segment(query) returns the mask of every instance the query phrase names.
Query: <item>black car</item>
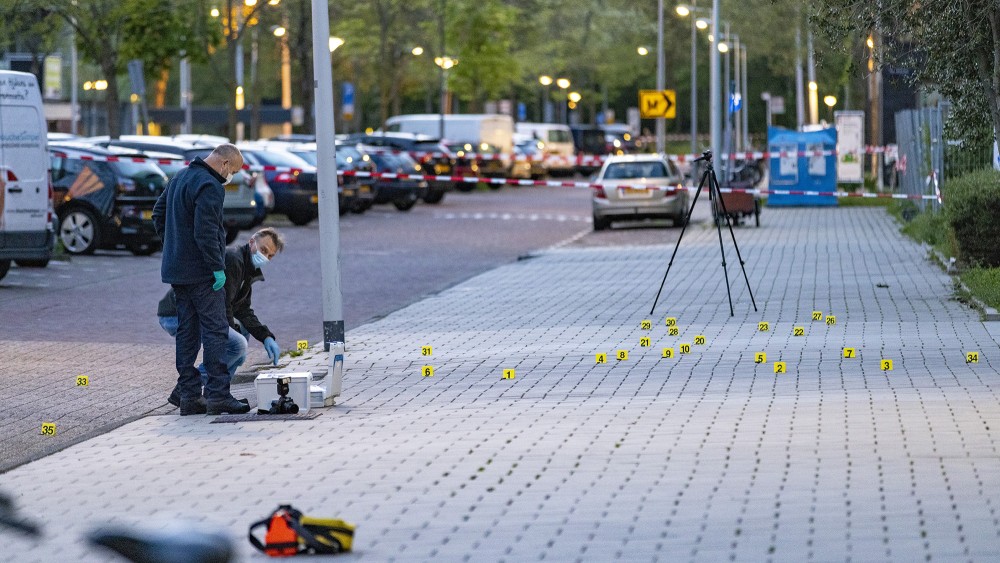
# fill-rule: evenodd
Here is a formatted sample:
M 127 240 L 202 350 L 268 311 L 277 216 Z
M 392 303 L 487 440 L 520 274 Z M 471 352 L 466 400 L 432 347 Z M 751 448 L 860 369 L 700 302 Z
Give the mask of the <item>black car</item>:
M 271 150 L 247 145 L 243 145 L 239 147 L 246 163 L 252 167 L 264 167 L 263 174 L 267 183 L 273 192 L 275 203 L 274 212 L 286 215 L 293 224 L 301 226 L 309 223 L 318 216 L 318 185 L 316 168 L 304 160 L 286 151 Z M 269 170 L 270 166 L 278 170 Z
M 571 128 L 575 150 L 578 156 L 602 157 L 608 153 L 608 145 L 605 133 L 600 127 L 592 126 L 572 125 Z M 601 168 L 603 162 L 595 158 L 588 162 L 585 162 L 577 166 L 577 171 L 582 174 L 587 175 L 592 174 Z
M 146 162 L 85 160 L 91 158 L 102 159 L 118 155 L 111 150 L 87 145 L 51 143 L 49 147 L 51 159 L 51 178 L 58 223 L 57 235 L 66 251 L 72 254 L 88 254 L 99 248 L 115 249 L 125 248 L 137 255 L 149 255 L 160 249 L 162 241 L 155 232 L 152 219 L 153 207 L 166 185 L 167 177 L 157 165 Z
M 367 175 L 353 175 L 347 174 L 340 177 L 338 183 L 339 210 L 341 215 L 349 211 L 356 213 L 363 213 L 374 204 L 377 190 L 374 179 Z M 360 152 L 353 146 L 345 145 L 338 143 L 336 147 L 336 165 L 339 172 L 374 172 L 374 166 L 367 157 Z M 272 148 L 276 145 L 307 162 L 313 166 L 317 166 L 317 159 L 315 143 L 294 144 L 281 142 L 272 142 L 267 145 Z
M 391 203 L 400 211 L 409 211 L 421 197 L 425 195 L 429 185 L 426 180 L 406 179 L 377 179 L 376 184 L 376 193 L 375 204 Z M 384 173 L 414 175 L 422 175 L 422 168 L 405 152 L 390 152 L 375 150 L 368 154 L 377 172 Z M 361 150 L 366 150 L 362 145 Z
M 348 141 L 371 147 L 407 152 L 420 166 L 425 175 L 452 176 L 456 165 L 454 154 L 450 153 L 438 139 L 424 135 L 408 133 L 393 132 L 385 133 L 378 133 L 350 135 Z M 431 180 L 428 184 L 428 189 L 422 198 L 426 203 L 435 204 L 440 203 L 447 192 L 455 189 L 455 183 L 448 181 Z

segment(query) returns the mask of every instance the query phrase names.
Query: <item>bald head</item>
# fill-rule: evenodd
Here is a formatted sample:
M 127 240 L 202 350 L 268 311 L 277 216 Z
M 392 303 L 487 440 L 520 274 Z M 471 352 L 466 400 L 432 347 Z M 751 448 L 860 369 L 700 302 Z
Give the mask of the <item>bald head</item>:
M 209 156 L 205 158 L 205 162 L 223 177 L 239 172 L 245 163 L 242 155 L 238 148 L 232 144 L 226 143 L 217 146 Z

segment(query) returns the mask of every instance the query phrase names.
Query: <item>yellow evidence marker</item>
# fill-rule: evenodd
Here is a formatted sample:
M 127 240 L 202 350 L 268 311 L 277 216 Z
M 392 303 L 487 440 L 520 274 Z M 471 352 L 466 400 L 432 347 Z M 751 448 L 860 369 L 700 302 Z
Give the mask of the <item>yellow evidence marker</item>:
M 683 343 L 679 345 L 679 350 L 681 354 L 686 354 L 690 353 L 691 349 L 691 344 L 687 343 Z
M 668 330 L 668 335 L 671 336 L 678 336 L 679 334 L 679 327 L 675 326 L 671 326 Z
M 787 368 L 786 363 L 781 361 L 776 361 L 778 362 L 774 362 L 774 373 L 776 374 L 787 373 Z
M 767 359 L 767 356 L 765 352 L 757 352 L 754 357 L 754 360 L 755 364 L 762 364 L 766 363 Z
M 665 323 L 667 327 L 672 327 L 677 325 L 677 321 L 676 318 L 672 317 L 666 317 L 665 319 Z
M 629 359 L 628 358 L 628 350 L 617 350 L 616 355 L 617 360 L 622 361 Z
M 434 373 L 434 367 L 432 366 L 427 365 L 422 367 L 421 373 L 423 377 L 432 377 Z
M 49 422 L 43 422 L 41 426 L 41 435 L 52 436 L 56 435 L 56 424 Z
M 514 379 L 516 375 L 514 369 L 504 369 L 502 373 L 502 379 Z
M 433 351 L 432 346 L 422 346 L 421 349 L 421 355 L 424 356 L 429 356 L 433 355 Z
M 303 351 L 307 350 L 309 345 L 307 340 L 298 340 L 296 344 L 296 350 L 299 351 Z
M 76 387 L 85 387 L 89 386 L 89 377 L 86 375 L 78 375 L 76 378 Z
M 881 359 L 880 366 L 882 371 L 893 371 L 893 360 L 889 359 Z
M 770 328 L 769 322 L 763 321 L 758 323 L 758 331 L 763 332 L 768 332 Z
M 822 311 L 813 311 L 812 314 L 812 320 L 815 321 L 820 321 L 823 319 L 823 315 Z
M 673 348 L 663 348 L 661 357 L 664 358 L 673 358 L 675 354 L 675 352 Z
M 967 352 L 966 355 L 966 363 L 978 363 L 979 361 L 979 353 L 977 352 Z
M 843 358 L 848 359 L 857 357 L 856 356 L 856 352 L 855 348 L 852 348 L 846 347 L 844 348 L 843 349 Z
M 793 327 L 793 336 L 799 337 L 800 336 L 804 336 L 805 331 L 804 327 L 798 326 L 800 327 Z
M 706 337 L 703 335 L 696 335 L 694 338 L 694 344 L 697 345 L 705 345 L 706 343 Z
M 651 330 L 652 326 L 652 321 L 650 320 L 642 320 L 640 324 L 641 329 L 644 330 Z
M 836 317 L 833 315 L 826 315 L 825 320 L 825 324 L 829 326 L 837 325 L 836 324 Z
M 607 357 L 606 353 L 597 353 L 595 356 L 595 363 L 598 364 L 603 364 L 607 362 Z
M 648 337 L 641 337 L 640 340 L 640 346 L 643 347 L 649 347 L 651 344 L 651 339 Z

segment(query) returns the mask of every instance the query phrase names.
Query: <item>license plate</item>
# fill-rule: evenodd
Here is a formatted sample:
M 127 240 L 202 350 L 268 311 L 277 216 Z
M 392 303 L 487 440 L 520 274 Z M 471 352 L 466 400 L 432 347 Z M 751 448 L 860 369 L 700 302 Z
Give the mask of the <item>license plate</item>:
M 225 190 L 228 192 L 235 192 L 239 191 L 239 185 L 235 183 L 225 184 Z
M 348 197 L 351 197 L 355 195 L 355 190 L 351 189 L 347 189 L 343 190 L 344 195 Z
M 141 211 L 141 218 L 144 220 L 151 220 L 153 216 L 153 211 L 151 210 L 145 210 Z
M 653 190 L 646 188 L 638 188 L 624 187 L 619 189 L 620 198 L 651 198 L 653 194 Z
M 371 186 L 366 185 L 362 185 L 359 189 L 360 189 L 360 193 L 366 194 L 371 192 Z

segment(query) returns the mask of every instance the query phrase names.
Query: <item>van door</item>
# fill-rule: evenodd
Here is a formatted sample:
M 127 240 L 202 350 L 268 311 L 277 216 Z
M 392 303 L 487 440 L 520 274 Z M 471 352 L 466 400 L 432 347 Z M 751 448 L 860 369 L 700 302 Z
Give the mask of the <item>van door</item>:
M 46 135 L 37 82 L 31 74 L 12 73 L 0 73 L 0 170 L 5 184 L 1 201 L 3 210 L 0 229 L 8 234 L 6 242 L 11 243 L 10 233 L 41 233 L 43 240 L 48 227 L 48 156 L 46 150 Z

